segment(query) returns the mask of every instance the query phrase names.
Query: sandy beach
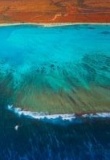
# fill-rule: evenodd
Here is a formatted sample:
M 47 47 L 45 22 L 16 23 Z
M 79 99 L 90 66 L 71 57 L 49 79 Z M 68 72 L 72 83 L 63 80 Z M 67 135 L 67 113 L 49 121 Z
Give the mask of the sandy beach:
M 13 26 L 26 25 L 40 26 L 49 27 L 53 27 L 57 26 L 55 27 L 60 26 L 66 26 L 79 25 L 110 25 L 109 21 L 108 23 L 102 22 L 104 23 L 94 23 L 96 22 L 93 23 L 89 22 L 91 23 L 83 22 L 85 23 L 80 22 L 82 23 L 65 23 L 67 22 L 63 23 L 30 23 L 26 22 L 28 23 L 4 23 L 0 24 L 0 27 L 5 26 Z

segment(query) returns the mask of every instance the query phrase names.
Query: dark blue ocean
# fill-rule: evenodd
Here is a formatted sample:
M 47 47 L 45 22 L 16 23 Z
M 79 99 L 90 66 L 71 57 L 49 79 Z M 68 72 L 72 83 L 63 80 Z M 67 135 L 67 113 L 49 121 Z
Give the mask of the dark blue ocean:
M 39 120 L 28 118 L 22 116 L 20 117 L 13 113 L 5 110 L 1 108 L 0 115 L 0 160 L 109 160 L 110 158 L 110 119 L 96 119 L 94 120 L 90 119 L 82 123 L 81 120 L 75 121 L 71 121 L 53 120 L 55 121 L 47 120 L 49 121 L 43 120 Z M 15 128 L 16 125 L 20 125 L 17 131 Z
M 73 74 L 76 79 L 75 83 L 71 83 L 79 87 L 83 86 L 83 87 L 88 89 L 91 83 L 104 87 L 108 89 L 107 95 L 110 94 L 110 25 L 77 25 L 53 27 L 48 27 L 29 25 L 18 25 L 16 26 L 8 26 L 0 27 L 0 160 L 110 160 L 110 117 L 96 118 L 88 118 L 84 120 L 81 118 L 71 120 L 63 120 L 59 118 L 53 120 L 51 119 L 35 119 L 28 116 L 21 115 L 21 116 L 7 109 L 7 105 L 13 105 L 13 96 L 20 85 L 23 75 L 31 71 L 32 75 L 40 69 L 40 74 L 43 73 L 43 80 L 36 81 L 37 87 L 40 90 L 45 82 L 55 91 L 63 87 L 67 93 L 71 90 L 71 87 L 61 72 L 54 71 L 51 76 L 49 75 L 51 71 L 48 65 L 52 67 L 56 66 L 60 68 L 66 68 L 69 73 Z M 79 66 L 82 64 L 82 58 L 85 65 L 86 71 Z M 109 95 L 106 99 L 109 108 Z M 10 78 L 13 73 L 13 84 L 11 78 Z M 70 68 L 75 67 L 74 72 Z M 8 80 L 6 79 L 8 74 Z

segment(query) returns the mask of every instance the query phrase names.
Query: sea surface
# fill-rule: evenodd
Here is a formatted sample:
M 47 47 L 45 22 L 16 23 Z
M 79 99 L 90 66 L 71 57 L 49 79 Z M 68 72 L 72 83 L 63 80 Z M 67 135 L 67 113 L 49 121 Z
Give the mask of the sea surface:
M 74 92 L 79 97 L 82 90 L 86 91 L 88 97 L 93 93 L 95 93 L 95 97 L 99 96 L 99 98 L 93 99 L 90 98 L 94 103 L 87 101 L 87 104 L 83 102 L 84 112 L 87 105 L 95 110 L 95 106 L 104 103 L 105 110 L 109 111 L 110 105 L 110 97 L 109 99 L 110 91 L 110 25 L 82 25 L 56 26 L 48 27 L 32 25 L 17 25 L 13 26 L 1 26 L 0 29 L 0 160 L 110 160 L 110 116 L 102 113 L 101 116 L 80 116 L 74 117 L 74 113 L 75 111 L 74 106 L 78 107 L 80 111 L 82 105 L 78 103 L 82 99 L 80 98 L 75 101 L 70 96 Z M 60 116 L 56 116 L 49 113 L 50 109 L 47 105 L 52 105 L 54 109 L 52 113 L 56 112 L 54 105 L 57 101 L 57 97 L 53 103 L 52 97 L 57 95 L 63 96 L 62 103 L 63 108 L 59 113 L 57 108 L 57 115 L 63 113 L 66 107 L 66 114 L 70 113 L 73 114 L 73 118 L 62 119 Z M 63 100 L 67 98 L 65 95 L 69 95 L 71 103 L 70 104 L 74 103 L 73 110 L 69 110 L 68 106 L 64 106 L 63 101 Z M 34 111 L 38 112 L 37 116 L 38 118 L 29 115 L 28 108 L 31 112 L 31 106 L 35 106 Z M 15 109 L 11 110 L 9 106 L 22 108 L 27 114 L 19 114 L 19 110 Z M 52 93 L 52 96 L 46 97 L 48 92 Z M 47 117 L 39 118 L 46 113 Z M 97 107 L 100 113 L 100 106 Z M 105 96 L 103 102 L 102 95 Z M 36 99 L 34 96 L 38 94 Z M 48 101 L 44 101 L 47 97 Z
M 84 120 L 79 118 L 80 119 L 66 120 L 61 120 L 60 118 L 52 119 L 47 119 L 45 118 L 41 120 L 31 118 L 27 116 L 19 116 L 5 109 L 1 108 L 0 113 L 0 160 L 109 160 L 110 158 L 110 118 L 89 118 Z

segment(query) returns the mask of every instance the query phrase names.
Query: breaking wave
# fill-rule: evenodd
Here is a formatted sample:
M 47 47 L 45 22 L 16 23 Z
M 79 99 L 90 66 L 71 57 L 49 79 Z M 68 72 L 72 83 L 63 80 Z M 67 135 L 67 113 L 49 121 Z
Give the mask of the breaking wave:
M 24 116 L 32 118 L 41 120 L 45 119 L 49 120 L 53 120 L 57 119 L 62 120 L 66 120 L 71 121 L 79 119 L 85 120 L 86 119 L 106 118 L 110 118 L 110 114 L 109 112 L 107 113 L 108 112 L 96 113 L 80 114 L 81 115 L 77 114 L 73 113 L 74 114 L 51 114 L 40 112 L 34 112 L 22 110 L 21 108 L 17 108 L 12 105 L 8 105 L 7 109 L 12 112 L 18 115 L 19 116 Z

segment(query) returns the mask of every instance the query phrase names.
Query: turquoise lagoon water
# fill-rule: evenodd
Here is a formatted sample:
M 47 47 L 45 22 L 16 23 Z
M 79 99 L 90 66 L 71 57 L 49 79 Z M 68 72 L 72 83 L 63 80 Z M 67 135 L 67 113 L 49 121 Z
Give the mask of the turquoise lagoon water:
M 109 85 L 110 79 L 110 71 L 109 73 L 110 65 L 109 63 L 110 59 L 110 25 L 76 25 L 66 26 L 52 27 L 48 27 L 29 25 L 18 25 L 16 26 L 10 26 L 0 27 L 0 62 L 1 70 L 4 74 L 8 72 L 12 72 L 14 78 L 15 88 L 17 84 L 19 84 L 25 74 L 31 73 L 37 76 L 40 72 L 42 75 L 44 80 L 43 83 L 47 82 L 50 88 L 56 89 L 63 88 L 66 90 L 70 89 L 75 86 L 72 86 L 65 79 L 64 70 L 68 74 L 75 84 L 76 86 L 80 86 L 89 87 L 89 83 L 97 83 L 103 85 Z M 36 84 L 39 88 L 40 84 L 38 82 L 38 77 Z
M 108 93 L 109 95 L 110 79 L 110 25 L 74 25 L 68 26 L 48 27 L 29 25 L 19 25 L 15 26 L 6 26 L 0 27 L 0 160 L 110 160 L 110 118 L 88 118 L 84 120 L 81 118 L 70 120 L 62 120 L 59 118 L 47 120 L 45 117 L 43 120 L 34 119 L 24 115 L 18 116 L 18 114 L 14 113 L 7 109 L 7 105 L 11 103 L 14 95 L 19 90 L 31 83 L 37 90 L 50 89 L 54 92 L 58 91 L 63 88 L 63 92 L 69 92 L 74 89 L 81 88 L 91 89 L 91 84 L 97 87 L 100 86 L 108 89 Z

